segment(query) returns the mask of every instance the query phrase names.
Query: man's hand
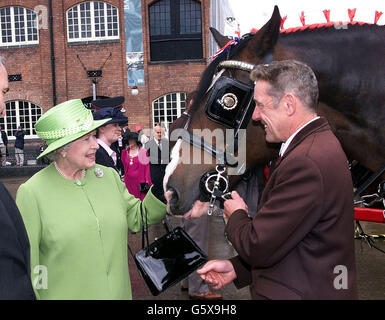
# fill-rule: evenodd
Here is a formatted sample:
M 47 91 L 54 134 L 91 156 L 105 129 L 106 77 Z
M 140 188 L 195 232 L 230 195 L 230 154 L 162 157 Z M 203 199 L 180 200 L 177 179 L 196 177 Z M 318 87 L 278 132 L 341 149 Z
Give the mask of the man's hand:
M 225 219 L 229 219 L 230 217 L 236 210 L 241 209 L 246 211 L 247 213 L 248 209 L 246 204 L 244 201 L 236 191 L 232 191 L 231 195 L 233 199 L 227 200 L 224 203 L 224 215 Z
M 215 291 L 230 283 L 237 278 L 235 271 L 232 264 L 229 260 L 211 260 L 206 263 L 202 268 L 197 270 L 197 272 L 206 283 L 212 286 Z

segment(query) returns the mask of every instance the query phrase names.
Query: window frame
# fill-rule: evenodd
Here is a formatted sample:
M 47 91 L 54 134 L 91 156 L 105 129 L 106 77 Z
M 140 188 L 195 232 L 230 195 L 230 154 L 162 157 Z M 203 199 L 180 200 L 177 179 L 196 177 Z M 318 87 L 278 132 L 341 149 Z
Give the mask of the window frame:
M 1 7 L 0 11 L 4 10 L 8 8 L 10 9 L 10 22 L 3 22 L 11 24 L 11 38 L 12 38 L 11 42 L 3 42 L 3 31 L 1 18 L 4 16 L 0 15 L 0 47 L 22 46 L 37 45 L 39 44 L 39 37 L 38 18 L 38 14 L 34 10 L 21 6 L 16 5 L 12 6 Z M 16 24 L 17 22 L 15 16 L 15 8 L 19 8 L 24 10 L 23 15 L 23 21 L 24 25 L 22 29 L 20 26 L 18 30 L 24 30 L 24 34 L 25 40 L 23 41 L 16 41 Z M 35 34 L 33 30 L 36 30 L 36 34 L 37 40 L 28 40 L 28 37 L 31 35 L 33 38 Z M 36 17 L 30 21 L 27 20 L 29 14 Z M 29 21 L 31 23 L 31 27 L 27 26 Z M 27 31 L 32 30 L 32 32 L 30 35 Z
M 28 129 L 23 125 L 21 125 L 24 131 L 26 132 L 25 139 L 34 139 L 39 138 L 37 134 L 33 134 L 34 130 L 34 125 L 41 116 L 42 116 L 43 112 L 42 108 L 38 105 L 32 102 L 25 100 L 12 100 L 5 102 L 6 108 L 6 116 L 2 118 L 2 122 L 1 124 L 7 134 L 9 140 L 15 140 L 14 132 L 18 129 L 17 128 L 20 124 L 20 103 L 28 103 L 28 123 L 30 124 L 30 128 Z M 13 116 L 10 114 L 11 110 L 11 103 L 15 103 L 16 130 L 12 128 L 13 121 L 8 120 Z M 40 111 L 40 115 L 32 115 L 32 107 Z M 35 121 L 31 120 L 33 116 L 37 117 Z M 24 124 L 27 122 L 24 120 Z
M 180 117 L 183 112 L 186 108 L 186 102 L 187 92 L 182 91 L 180 92 L 171 92 L 159 97 L 152 101 L 152 120 L 153 124 L 159 123 L 166 128 L 166 131 L 168 131 L 169 125 L 171 123 L 179 117 Z M 168 102 L 171 104 L 171 117 L 174 117 L 175 115 L 172 114 L 173 108 L 172 103 L 175 102 L 176 104 L 176 117 L 170 122 L 167 119 Z M 155 111 L 156 103 L 160 104 L 162 102 L 163 106 L 157 106 L 159 111 L 163 108 L 163 120 L 160 115 L 157 115 L 158 119 L 155 119 Z M 172 94 L 176 94 L 176 100 L 174 101 L 172 99 Z M 170 101 L 167 100 L 168 97 L 171 97 Z M 163 98 L 163 102 L 159 101 Z
M 76 4 L 68 9 L 67 8 L 66 15 L 67 43 L 94 42 L 107 41 L 116 40 L 120 40 L 120 29 L 119 12 L 119 8 L 107 2 L 101 1 L 87 1 Z M 79 21 L 82 19 L 80 6 L 88 3 L 90 4 L 90 27 L 91 37 L 82 37 L 82 25 Z M 95 3 L 104 3 L 104 16 L 103 14 L 104 22 L 104 28 L 105 36 L 96 36 L 96 32 L 101 32 L 102 29 L 96 30 L 95 13 Z M 74 22 L 70 25 L 69 20 L 69 14 L 74 8 L 78 8 L 77 21 L 79 22 L 75 25 Z M 109 32 L 108 25 L 109 23 L 118 25 L 116 27 L 117 35 L 108 36 L 108 30 Z M 75 31 L 70 31 L 71 26 L 73 27 L 78 26 L 78 31 L 79 37 L 75 38 L 70 38 L 70 33 L 75 33 Z M 107 12 L 111 9 L 107 7 L 110 6 L 116 10 L 116 22 L 112 21 L 115 15 L 111 14 L 109 17 Z M 111 16 L 112 20 L 110 23 L 107 19 Z M 72 15 L 71 19 L 74 21 L 74 17 Z M 112 28 L 112 33 L 116 30 Z M 98 25 L 102 25 L 100 21 Z M 83 25 L 88 26 L 88 23 Z M 100 11 L 100 8 L 96 9 Z M 98 16 L 99 20 L 101 16 Z M 88 33 L 87 29 L 85 32 Z

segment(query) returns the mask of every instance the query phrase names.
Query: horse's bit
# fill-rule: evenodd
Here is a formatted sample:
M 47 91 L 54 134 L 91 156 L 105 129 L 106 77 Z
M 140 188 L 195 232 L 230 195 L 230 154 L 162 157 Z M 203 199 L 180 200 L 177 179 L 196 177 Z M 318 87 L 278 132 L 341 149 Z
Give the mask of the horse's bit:
M 209 171 L 204 174 L 201 178 L 200 185 L 201 192 L 207 197 L 209 197 L 209 204 L 208 215 L 213 215 L 214 206 L 215 202 L 219 199 L 223 201 L 231 199 L 231 192 L 228 192 L 229 188 L 229 183 L 228 178 L 226 174 L 226 167 L 222 165 L 217 165 L 215 171 Z

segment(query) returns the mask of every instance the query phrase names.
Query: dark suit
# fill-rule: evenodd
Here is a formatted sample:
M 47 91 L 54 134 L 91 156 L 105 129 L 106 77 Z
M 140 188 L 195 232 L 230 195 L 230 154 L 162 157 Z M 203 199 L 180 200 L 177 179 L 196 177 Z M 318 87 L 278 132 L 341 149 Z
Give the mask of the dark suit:
M 19 211 L 16 205 L 8 191 L 0 181 L 0 299 L 35 299 L 30 276 L 30 245 L 25 227 Z
M 113 168 L 119 173 L 118 167 L 115 164 L 112 158 L 113 157 L 110 157 L 107 151 L 100 145 L 99 144 L 99 148 L 96 152 L 96 160 L 95 158 L 96 163 L 104 166 Z M 117 164 L 118 164 L 120 160 L 120 156 L 119 151 L 113 149 L 115 148 L 111 147 L 112 150 L 116 152 L 117 158 Z
M 116 152 L 117 160 L 117 162 L 116 167 L 121 176 L 124 176 L 124 167 L 121 159 L 121 155 L 122 151 L 124 148 L 124 146 L 120 147 L 118 141 L 117 141 L 113 143 L 112 144 L 110 148 Z
M 150 140 L 145 144 L 145 148 L 147 151 L 149 156 L 151 180 L 154 185 L 158 185 L 163 186 L 163 178 L 165 174 L 165 169 L 169 161 L 169 143 L 168 139 L 161 139 L 160 144 L 160 148 L 154 138 Z
M 229 238 L 239 255 L 231 260 L 237 275 L 235 283 L 238 288 L 251 283 L 251 293 L 253 298 L 283 299 L 357 299 L 356 272 L 354 250 L 354 235 L 353 188 L 346 157 L 339 142 L 331 131 L 327 122 L 323 117 L 309 124 L 296 135 L 272 173 L 262 195 L 258 210 L 251 221 L 244 210 L 237 210 L 231 215 L 226 228 Z M 341 275 L 340 266 L 346 267 L 347 287 L 341 289 Z

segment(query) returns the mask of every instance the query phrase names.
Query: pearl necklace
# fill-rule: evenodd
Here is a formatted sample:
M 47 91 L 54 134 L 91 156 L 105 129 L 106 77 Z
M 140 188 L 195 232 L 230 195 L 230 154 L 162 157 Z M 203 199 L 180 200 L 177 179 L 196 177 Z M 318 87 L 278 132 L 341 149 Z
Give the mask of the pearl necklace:
M 133 159 L 138 156 L 139 150 L 140 149 L 136 149 L 136 153 L 133 153 L 133 155 L 130 154 L 130 152 L 128 152 L 128 157 L 129 155 L 130 163 L 129 163 L 132 167 L 133 163 Z M 132 151 L 134 151 L 133 149 Z
M 81 178 L 79 179 L 69 179 L 59 168 L 56 162 L 57 161 L 54 161 L 54 165 L 59 174 L 63 177 L 70 180 L 80 180 L 84 178 L 86 173 L 86 171 L 84 168 L 81 173 Z

